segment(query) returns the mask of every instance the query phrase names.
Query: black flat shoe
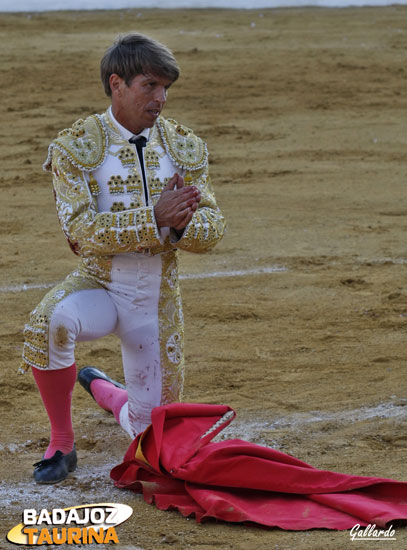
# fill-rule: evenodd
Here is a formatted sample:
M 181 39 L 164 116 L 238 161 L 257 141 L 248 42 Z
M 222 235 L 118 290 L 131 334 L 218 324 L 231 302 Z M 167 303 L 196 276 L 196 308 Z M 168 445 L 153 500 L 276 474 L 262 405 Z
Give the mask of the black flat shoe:
M 120 383 L 115 381 L 108 376 L 102 371 L 94 367 L 88 366 L 81 369 L 78 374 L 78 381 L 89 394 L 94 398 L 90 388 L 90 385 L 93 380 L 98 379 L 104 380 L 111 383 L 118 388 L 125 389 L 125 386 Z
M 34 478 L 37 483 L 42 484 L 52 484 L 57 483 L 65 479 L 69 473 L 75 470 L 77 466 L 77 456 L 75 446 L 70 453 L 64 455 L 61 451 L 57 450 L 51 458 L 44 459 L 34 464 Z

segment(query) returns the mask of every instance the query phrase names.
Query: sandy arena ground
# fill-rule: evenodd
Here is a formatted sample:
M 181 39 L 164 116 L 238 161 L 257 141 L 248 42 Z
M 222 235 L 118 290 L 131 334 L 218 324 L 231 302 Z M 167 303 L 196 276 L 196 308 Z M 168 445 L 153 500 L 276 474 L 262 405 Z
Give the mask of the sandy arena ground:
M 45 291 L 41 286 L 61 280 L 77 263 L 58 226 L 49 176 L 40 171 L 50 139 L 79 117 L 104 110 L 107 105 L 98 76 L 98 63 L 103 51 L 118 33 L 136 29 L 165 42 L 174 50 L 184 74 L 171 91 L 165 113 L 195 129 L 208 143 L 217 198 L 229 222 L 228 233 L 216 250 L 206 257 L 182 255 L 183 291 L 186 322 L 186 402 L 229 403 L 239 415 L 226 436 L 237 436 L 277 448 L 317 467 L 350 473 L 406 479 L 407 448 L 406 339 L 407 327 L 406 250 L 407 102 L 407 9 L 403 7 L 335 10 L 303 9 L 252 11 L 199 10 L 195 11 L 128 10 L 108 12 L 0 15 L 2 51 L 1 154 L 1 330 L 1 436 L 0 453 L 1 549 L 17 548 L 4 540 L 9 529 L 20 521 L 23 508 L 63 507 L 104 501 L 128 503 L 135 509 L 132 518 L 118 529 L 121 550 L 207 549 L 232 550 L 341 550 L 360 546 L 345 532 L 324 531 L 292 532 L 210 522 L 200 525 L 174 512 L 161 512 L 132 493 L 115 489 L 109 478 L 109 468 L 120 462 L 129 442 L 109 415 L 100 410 L 79 386 L 74 392 L 74 417 L 80 461 L 78 471 L 56 487 L 35 486 L 31 468 L 46 447 L 49 426 L 31 375 L 17 375 L 24 322 Z M 95 364 L 122 378 L 118 340 L 109 338 L 78 347 L 77 365 Z M 371 543 L 380 548 L 407 548 L 407 529 L 397 528 L 397 542 Z M 207 277 L 203 275 L 229 272 L 229 276 Z

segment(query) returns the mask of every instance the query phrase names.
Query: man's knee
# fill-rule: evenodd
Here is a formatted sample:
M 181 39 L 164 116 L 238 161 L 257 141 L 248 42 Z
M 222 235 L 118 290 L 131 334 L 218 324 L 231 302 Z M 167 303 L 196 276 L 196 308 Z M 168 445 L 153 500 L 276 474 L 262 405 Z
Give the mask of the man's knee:
M 57 307 L 53 313 L 50 323 L 49 332 L 50 346 L 59 349 L 68 348 L 73 346 L 79 334 L 80 324 L 76 318 L 61 307 Z

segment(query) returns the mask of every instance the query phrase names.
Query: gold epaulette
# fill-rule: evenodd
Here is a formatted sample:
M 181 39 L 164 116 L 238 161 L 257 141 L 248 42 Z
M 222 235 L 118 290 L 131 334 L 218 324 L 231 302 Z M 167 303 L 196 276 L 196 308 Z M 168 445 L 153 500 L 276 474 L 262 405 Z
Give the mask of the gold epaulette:
M 188 128 L 179 124 L 174 119 L 166 119 L 160 116 L 156 123 L 165 149 L 167 153 L 176 166 L 188 170 L 197 170 L 202 168 L 207 164 L 208 158 L 208 151 L 205 143 Z
M 106 157 L 108 149 L 108 135 L 101 119 L 100 115 L 92 115 L 84 120 L 80 119 L 73 124 L 71 128 L 65 129 L 60 132 L 55 140 L 49 146 L 47 159 L 43 166 L 44 170 L 51 171 L 52 156 L 53 150 L 57 149 L 67 156 L 73 165 L 85 171 L 92 171 L 102 164 Z

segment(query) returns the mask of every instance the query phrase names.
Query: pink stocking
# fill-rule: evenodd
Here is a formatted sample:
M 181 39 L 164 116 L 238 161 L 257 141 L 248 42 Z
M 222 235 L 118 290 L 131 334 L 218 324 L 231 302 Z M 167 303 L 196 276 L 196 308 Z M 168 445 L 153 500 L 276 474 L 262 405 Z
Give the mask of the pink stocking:
M 44 458 L 51 458 L 59 449 L 64 455 L 72 451 L 74 442 L 74 435 L 71 417 L 71 408 L 72 394 L 76 379 L 76 366 L 74 362 L 70 367 L 56 370 L 41 370 L 36 368 L 32 368 L 34 378 L 39 389 L 41 397 L 48 415 L 51 427 L 51 436 L 49 445 L 44 455 Z
M 127 401 L 128 399 L 127 391 L 117 387 L 113 384 L 105 380 L 99 379 L 95 379 L 91 382 L 90 387 L 92 394 L 99 406 L 108 411 L 112 412 L 117 422 L 120 424 L 120 410 Z

